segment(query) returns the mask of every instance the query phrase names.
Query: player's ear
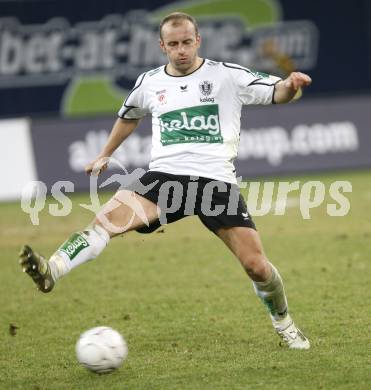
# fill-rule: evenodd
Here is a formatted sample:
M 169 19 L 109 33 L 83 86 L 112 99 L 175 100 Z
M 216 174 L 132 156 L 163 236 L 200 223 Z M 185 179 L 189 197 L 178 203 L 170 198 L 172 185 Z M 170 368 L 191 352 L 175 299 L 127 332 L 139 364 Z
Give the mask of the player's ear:
M 159 43 L 160 47 L 164 54 L 165 52 L 166 54 L 165 45 L 162 39 L 160 37 L 159 39 Z
M 196 36 L 196 42 L 197 48 L 200 48 L 201 44 L 201 37 L 198 33 Z

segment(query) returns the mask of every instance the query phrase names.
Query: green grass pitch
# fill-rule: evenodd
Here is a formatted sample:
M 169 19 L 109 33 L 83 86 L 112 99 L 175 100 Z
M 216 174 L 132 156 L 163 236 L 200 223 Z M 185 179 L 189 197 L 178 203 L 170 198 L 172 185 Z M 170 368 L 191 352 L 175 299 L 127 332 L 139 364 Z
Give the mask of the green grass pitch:
M 238 263 L 220 241 L 203 227 L 195 216 L 165 227 L 163 232 L 144 236 L 134 232 L 113 240 L 101 257 L 76 269 L 59 282 L 51 295 L 39 293 L 17 264 L 17 255 L 22 243 L 29 243 L 44 255 L 50 255 L 71 232 L 81 229 L 90 221 L 92 214 L 77 205 L 88 201 L 88 194 L 73 195 L 73 213 L 67 217 L 52 217 L 46 212 L 41 213 L 39 226 L 32 226 L 29 218 L 16 203 L 0 204 L 0 297 L 1 301 L 0 330 L 0 389 L 287 389 L 369 389 L 371 381 L 370 359 L 371 277 L 370 259 L 371 237 L 371 171 L 309 176 L 298 180 L 322 180 L 327 186 L 335 180 L 349 180 L 353 186 L 353 192 L 347 195 L 351 203 L 350 213 L 345 217 L 328 217 L 325 205 L 312 210 L 312 220 L 303 220 L 297 207 L 290 208 L 284 216 L 269 215 L 255 218 L 268 256 L 283 274 L 291 312 L 296 322 L 311 340 L 312 348 L 308 351 L 290 351 L 279 346 L 279 339 L 274 333 L 264 307 L 254 295 L 251 284 Z M 75 357 L 74 347 L 79 335 L 86 330 L 97 325 L 108 325 L 120 331 L 128 342 L 129 356 L 121 369 L 108 375 L 96 375 L 79 366 Z M 10 333 L 10 324 L 17 328 Z

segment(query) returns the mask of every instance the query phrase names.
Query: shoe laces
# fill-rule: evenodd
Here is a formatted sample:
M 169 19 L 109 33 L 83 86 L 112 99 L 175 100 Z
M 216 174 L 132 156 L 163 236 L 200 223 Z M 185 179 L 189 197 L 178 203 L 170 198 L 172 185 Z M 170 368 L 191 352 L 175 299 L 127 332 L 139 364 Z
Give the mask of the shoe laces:
M 276 330 L 278 334 L 284 341 L 288 342 L 293 340 L 297 337 L 298 333 L 298 331 L 293 322 L 291 322 L 285 329 L 281 329 L 277 328 Z M 288 328 L 292 328 L 291 330 Z

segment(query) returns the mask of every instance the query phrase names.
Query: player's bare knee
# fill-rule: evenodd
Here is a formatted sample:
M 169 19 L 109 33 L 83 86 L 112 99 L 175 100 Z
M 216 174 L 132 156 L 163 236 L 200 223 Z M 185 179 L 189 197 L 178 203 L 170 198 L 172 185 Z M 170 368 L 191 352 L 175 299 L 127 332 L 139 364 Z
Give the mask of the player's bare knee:
M 267 275 L 267 266 L 268 262 L 262 251 L 256 250 L 257 251 L 252 251 L 238 258 L 239 259 L 246 272 L 252 277 L 260 277 L 263 279 L 265 279 Z
M 133 220 L 133 211 L 126 205 L 122 203 L 114 197 L 105 204 L 101 210 L 97 213 L 93 223 L 100 226 L 107 231 L 110 237 L 120 235 L 130 230 L 131 224 Z

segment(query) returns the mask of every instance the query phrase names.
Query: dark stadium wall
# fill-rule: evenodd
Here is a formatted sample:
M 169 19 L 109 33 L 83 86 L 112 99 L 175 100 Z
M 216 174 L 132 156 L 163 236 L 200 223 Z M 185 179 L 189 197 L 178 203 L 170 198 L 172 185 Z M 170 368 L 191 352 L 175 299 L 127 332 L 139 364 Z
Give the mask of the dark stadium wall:
M 347 2 L 301 2 L 299 7 L 295 0 L 246 1 L 240 0 L 214 0 L 218 7 L 209 7 L 210 11 L 223 8 L 221 13 L 205 21 L 201 0 L 196 8 L 190 6 L 196 2 L 181 2 L 160 0 L 127 2 L 117 1 L 70 1 L 0 1 L 0 118 L 24 116 L 38 117 L 48 115 L 60 115 L 64 117 L 113 115 L 138 74 L 161 63 L 164 59 L 153 54 L 154 64 L 149 61 L 128 63 L 122 55 L 111 59 L 108 55 L 104 63 L 94 66 L 95 41 L 88 38 L 82 32 L 84 28 L 90 28 L 96 33 L 103 28 L 109 43 L 109 24 L 120 31 L 120 38 L 132 51 L 133 44 L 146 45 L 156 39 L 156 25 L 161 13 L 158 8 L 168 6 L 163 12 L 178 9 L 178 5 L 194 11 L 199 20 L 205 36 L 204 54 L 213 55 L 219 51 L 215 47 L 215 31 L 221 44 L 225 36 L 235 29 L 236 37 L 242 32 L 242 38 L 229 48 L 226 43 L 220 59 L 226 61 L 237 62 L 254 69 L 284 74 L 288 69 L 297 67 L 311 75 L 314 81 L 306 93 L 307 97 L 330 96 L 341 94 L 371 93 L 371 37 L 369 21 L 371 16 L 371 3 L 366 0 L 353 0 L 351 5 Z M 135 20 L 137 26 L 143 26 L 136 35 L 132 35 Z M 241 10 L 242 19 L 235 19 L 236 10 Z M 94 22 L 88 27 L 82 27 L 80 22 Z M 106 17 L 113 14 L 118 16 L 107 21 Z M 118 60 L 118 65 L 114 68 L 110 62 Z M 148 13 L 133 13 L 133 10 L 142 10 Z M 279 58 L 276 68 L 272 58 Z M 76 66 L 77 52 L 80 66 Z M 153 21 L 153 27 L 149 27 L 151 17 Z M 265 58 L 260 54 L 263 47 Z M 143 41 L 134 41 L 133 36 Z M 49 45 L 46 51 L 43 42 Z M 153 53 L 147 50 L 147 57 Z M 280 62 L 287 65 L 282 68 Z

